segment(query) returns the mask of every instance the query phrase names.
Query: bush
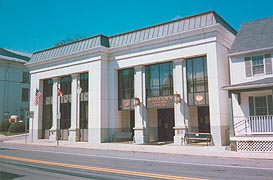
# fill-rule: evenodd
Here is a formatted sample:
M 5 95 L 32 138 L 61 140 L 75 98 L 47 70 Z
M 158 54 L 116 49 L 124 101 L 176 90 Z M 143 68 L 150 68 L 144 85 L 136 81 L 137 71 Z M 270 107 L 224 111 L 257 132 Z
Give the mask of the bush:
M 7 132 L 10 126 L 10 124 L 8 120 L 3 120 L 0 124 L 0 131 L 2 131 Z
M 15 122 L 17 123 L 12 123 L 10 126 L 8 131 L 11 133 L 25 132 L 25 126 L 24 122 Z

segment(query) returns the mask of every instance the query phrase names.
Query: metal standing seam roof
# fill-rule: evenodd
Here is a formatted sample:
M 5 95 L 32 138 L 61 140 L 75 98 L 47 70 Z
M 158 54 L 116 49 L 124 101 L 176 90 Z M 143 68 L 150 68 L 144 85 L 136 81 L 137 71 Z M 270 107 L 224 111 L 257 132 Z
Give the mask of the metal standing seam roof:
M 238 33 L 227 23 L 218 15 L 214 11 L 204 13 L 184 18 L 175 20 L 161 24 L 133 31 L 112 36 L 108 37 L 101 35 L 96 36 L 81 40 L 57 47 L 52 48 L 40 51 L 34 53 L 30 61 L 31 62 L 37 62 L 52 58 L 70 54 L 78 52 L 96 47 L 102 46 L 110 48 L 122 46 L 135 43 L 153 39 L 162 37 L 191 30 L 202 28 L 220 23 L 228 30 L 234 34 Z

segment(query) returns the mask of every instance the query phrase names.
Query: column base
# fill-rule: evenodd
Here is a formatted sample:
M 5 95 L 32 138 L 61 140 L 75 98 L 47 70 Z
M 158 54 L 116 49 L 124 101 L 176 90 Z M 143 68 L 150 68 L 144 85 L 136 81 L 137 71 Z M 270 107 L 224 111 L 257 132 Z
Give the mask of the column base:
M 149 142 L 149 137 L 147 136 L 145 136 L 145 128 L 134 128 L 134 143 L 137 144 L 144 144 L 148 142 Z
M 71 142 L 75 142 L 79 141 L 79 130 L 77 129 L 68 129 L 69 133 L 68 140 Z
M 184 140 L 186 129 L 186 127 L 174 127 L 175 131 L 174 142 L 175 145 L 181 145 L 179 146 L 184 145 L 185 145 Z
M 49 140 L 50 142 L 54 142 L 58 139 L 56 139 L 57 135 L 57 130 L 55 129 L 50 129 L 49 132 Z

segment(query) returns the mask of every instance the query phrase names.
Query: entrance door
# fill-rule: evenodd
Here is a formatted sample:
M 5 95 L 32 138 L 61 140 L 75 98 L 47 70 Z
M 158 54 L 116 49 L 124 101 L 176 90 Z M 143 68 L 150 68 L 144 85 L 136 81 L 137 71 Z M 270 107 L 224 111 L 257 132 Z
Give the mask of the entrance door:
M 199 132 L 202 133 L 210 133 L 210 123 L 209 108 L 208 106 L 201 106 L 199 107 L 198 108 L 198 120 Z
M 157 113 L 158 117 L 158 141 L 173 141 L 174 133 L 174 128 L 173 130 L 174 124 L 174 109 L 158 109 Z

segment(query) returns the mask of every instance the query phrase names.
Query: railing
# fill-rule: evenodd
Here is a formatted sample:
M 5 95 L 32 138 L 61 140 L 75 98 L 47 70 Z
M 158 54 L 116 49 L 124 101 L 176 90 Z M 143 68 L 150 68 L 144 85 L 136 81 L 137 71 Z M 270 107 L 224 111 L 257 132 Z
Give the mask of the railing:
M 254 116 L 246 117 L 238 116 L 234 117 L 234 123 L 235 121 L 234 128 L 235 135 L 242 135 L 261 134 L 273 134 L 273 117 L 272 115 L 270 116 Z

